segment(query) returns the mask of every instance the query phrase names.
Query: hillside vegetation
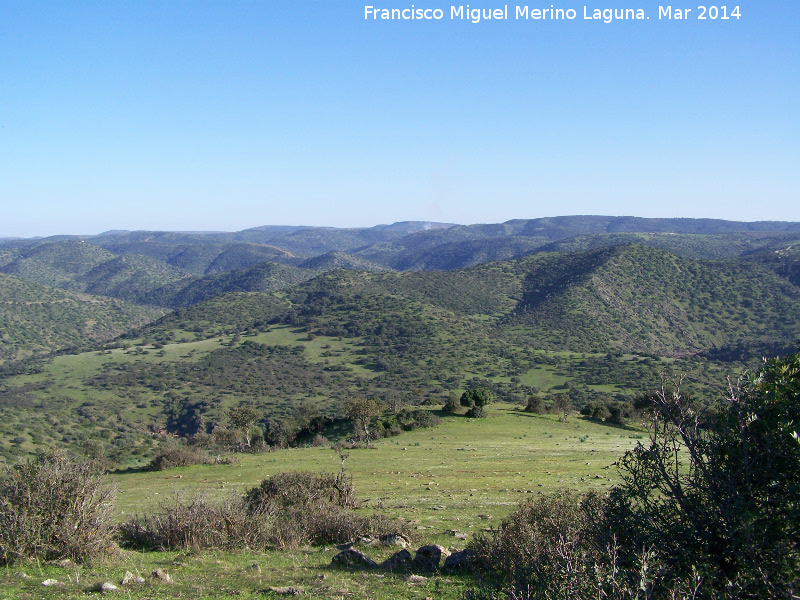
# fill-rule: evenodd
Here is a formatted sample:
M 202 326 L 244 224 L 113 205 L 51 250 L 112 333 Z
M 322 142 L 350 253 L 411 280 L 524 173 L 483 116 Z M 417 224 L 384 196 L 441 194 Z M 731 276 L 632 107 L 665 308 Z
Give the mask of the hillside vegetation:
M 79 348 L 106 341 L 116 337 L 130 328 L 150 322 L 164 314 L 163 310 L 139 306 L 115 299 L 93 296 L 60 290 L 39 285 L 0 273 L 0 363 L 65 348 Z
M 82 445 L 86 438 L 48 433 L 36 421 L 34 407 L 57 404 L 63 421 L 92 424 L 106 450 L 121 461 L 147 456 L 151 449 L 147 431 L 165 429 L 188 435 L 226 425 L 227 409 L 245 402 L 263 414 L 262 427 L 293 416 L 299 405 L 314 407 L 329 418 L 340 415 L 346 398 L 375 396 L 391 404 L 445 403 L 448 396 L 473 387 L 489 388 L 499 399 L 523 404 L 531 394 L 542 394 L 548 402 L 563 394 L 575 408 L 616 398 L 625 400 L 657 388 L 662 373 L 688 374 L 687 390 L 708 396 L 723 393 L 725 378 L 764 356 L 791 349 L 800 332 L 800 289 L 756 262 L 701 262 L 643 246 L 621 246 L 576 253 L 545 253 L 453 271 L 375 272 L 332 270 L 274 293 L 230 293 L 217 295 L 176 311 L 143 328 L 127 333 L 102 353 L 65 358 L 37 367 L 43 373 L 5 379 L 1 393 L 19 406 L 9 418 L 18 448 L 32 448 L 35 440 L 50 438 L 54 444 Z M 292 268 L 267 263 L 270 271 Z M 257 276 L 262 266 L 244 270 Z M 15 451 L 6 437 L 5 452 Z M 88 403 L 91 410 L 77 411 Z

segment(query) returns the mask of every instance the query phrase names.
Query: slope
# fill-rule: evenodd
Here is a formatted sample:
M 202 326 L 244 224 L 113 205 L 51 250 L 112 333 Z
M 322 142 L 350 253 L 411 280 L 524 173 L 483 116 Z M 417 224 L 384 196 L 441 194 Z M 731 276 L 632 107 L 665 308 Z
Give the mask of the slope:
M 617 350 L 663 355 L 672 355 L 699 352 L 725 346 L 762 345 L 766 342 L 788 345 L 800 335 L 800 290 L 763 267 L 739 261 L 711 262 L 682 258 L 657 249 L 638 246 L 622 246 L 572 254 L 541 254 L 524 259 L 519 263 L 525 274 L 523 298 L 518 308 L 503 321 L 502 332 L 537 340 L 543 347 L 576 350 Z
M 50 352 L 65 348 L 79 348 L 112 339 L 128 329 L 154 320 L 164 314 L 163 310 L 137 306 L 115 299 L 89 296 L 77 293 L 54 289 L 0 273 L 0 362 L 24 358 L 28 356 Z

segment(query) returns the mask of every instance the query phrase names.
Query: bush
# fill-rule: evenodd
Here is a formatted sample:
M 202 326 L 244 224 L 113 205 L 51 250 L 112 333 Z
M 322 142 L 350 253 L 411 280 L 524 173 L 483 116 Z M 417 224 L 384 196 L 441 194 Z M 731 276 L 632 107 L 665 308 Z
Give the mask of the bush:
M 4 477 L 0 485 L 0 559 L 5 563 L 31 558 L 47 560 L 66 558 L 81 562 L 103 554 L 112 546 L 111 505 L 113 490 L 103 487 L 89 463 L 75 462 L 65 454 L 50 453 L 40 455 L 34 459 L 5 469 Z
M 349 478 L 339 475 L 298 472 L 288 472 L 272 476 L 242 496 L 232 496 L 222 501 L 212 502 L 199 495 L 186 500 L 179 496 L 162 504 L 156 514 L 135 517 L 120 527 L 127 544 L 152 549 L 217 549 L 230 550 L 275 548 L 280 549 L 295 548 L 307 544 L 327 544 L 349 542 L 360 536 L 377 536 L 397 532 L 410 536 L 413 530 L 405 520 L 393 520 L 381 514 L 359 515 L 354 512 L 355 501 Z
M 469 546 L 477 555 L 472 567 L 477 576 L 479 588 L 468 591 L 464 600 L 496 600 L 501 597 L 516 600 L 582 598 L 603 598 L 611 600 L 643 600 L 650 598 L 654 582 L 660 570 L 656 555 L 646 549 L 632 556 L 627 568 L 620 568 L 617 543 L 613 537 L 607 538 L 597 526 L 605 510 L 604 501 L 593 493 L 580 497 L 562 490 L 554 495 L 540 497 L 524 503 L 491 534 L 477 536 Z M 669 581 L 670 596 L 664 596 L 674 600 L 691 597 L 693 581 Z
M 683 397 L 679 386 L 664 386 L 654 399 L 654 418 L 648 443 L 630 450 L 619 463 L 623 482 L 612 491 L 605 525 L 619 537 L 623 563 L 634 548 L 658 547 L 668 579 L 685 579 L 698 572 L 703 581 L 697 598 L 789 598 L 800 589 L 800 446 L 797 426 L 800 421 L 800 354 L 767 362 L 762 371 L 739 387 L 732 387 L 730 398 L 716 406 L 713 419 L 699 409 L 697 403 Z
M 653 415 L 648 442 L 636 446 L 619 461 L 621 481 L 604 501 L 588 496 L 579 501 L 568 493 L 538 499 L 521 506 L 496 532 L 473 541 L 482 588 L 467 593 L 467 599 L 496 599 L 499 592 L 510 598 L 650 598 L 654 600 L 682 598 L 740 600 L 755 598 L 795 599 L 800 588 L 800 435 L 800 354 L 768 361 L 762 371 L 739 386 L 732 386 L 730 397 L 707 412 L 698 403 L 681 395 L 680 384 L 666 385 L 652 397 Z
M 151 461 L 147 466 L 147 470 L 159 471 L 177 467 L 181 467 L 199 464 L 208 464 L 211 460 L 207 452 L 198 447 L 190 447 L 176 446 L 160 451 Z
M 449 413 L 457 413 L 459 409 L 459 400 L 455 393 L 451 393 L 446 400 L 442 408 L 443 411 Z
M 475 388 L 464 392 L 461 396 L 459 401 L 461 405 L 469 409 L 464 415 L 471 418 L 481 418 L 485 416 L 485 412 L 484 407 L 493 402 L 493 397 L 491 392 L 484 388 Z
M 529 412 L 535 414 L 542 414 L 546 412 L 546 410 L 543 399 L 537 395 L 530 395 L 527 400 L 527 403 L 525 408 L 525 412 Z
M 351 507 L 355 505 L 354 491 L 350 479 L 342 471 L 338 474 L 305 472 L 286 472 L 277 474 L 262 481 L 259 486 L 248 491 L 246 495 L 246 501 L 251 506 L 259 506 L 273 504 L 281 507 L 300 506 L 312 507 L 327 504 L 335 505 L 341 507 Z
M 143 516 L 136 516 L 120 526 L 120 532 L 126 545 L 158 550 L 181 549 L 209 549 L 232 550 L 269 546 L 272 540 L 271 515 L 267 506 L 261 511 L 252 511 L 242 497 L 234 496 L 215 502 L 210 501 L 202 494 L 186 499 L 180 494 L 176 494 L 172 499 L 163 501 L 155 513 Z

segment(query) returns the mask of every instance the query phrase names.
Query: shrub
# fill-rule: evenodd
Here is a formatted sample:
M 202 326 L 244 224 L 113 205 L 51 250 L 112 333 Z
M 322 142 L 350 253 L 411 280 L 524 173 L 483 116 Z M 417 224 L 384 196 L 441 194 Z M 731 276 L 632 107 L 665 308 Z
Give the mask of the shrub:
M 623 561 L 632 550 L 644 546 L 658 548 L 669 578 L 686 579 L 696 572 L 704 579 L 697 598 L 789 598 L 800 589 L 800 509 L 797 504 L 800 487 L 800 446 L 797 426 L 800 421 L 800 354 L 767 362 L 763 370 L 739 387 L 732 387 L 730 398 L 718 405 L 711 420 L 696 403 L 682 396 L 679 385 L 663 387 L 654 400 L 654 418 L 648 442 L 631 450 L 620 460 L 621 483 L 611 493 L 606 527 L 618 535 Z
M 475 388 L 464 392 L 459 401 L 461 405 L 469 409 L 464 415 L 468 417 L 481 418 L 485 415 L 484 407 L 493 401 L 493 397 L 491 392 L 484 388 Z
M 279 549 L 295 548 L 307 544 L 323 544 L 349 542 L 360 536 L 377 536 L 397 532 L 410 536 L 412 532 L 409 522 L 391 519 L 381 514 L 359 515 L 353 509 L 355 502 L 349 478 L 339 475 L 298 472 L 276 474 L 241 496 L 232 496 L 214 503 L 200 495 L 185 500 L 179 495 L 161 505 L 155 514 L 135 517 L 120 527 L 126 544 L 153 549 L 221 549 L 225 550 L 274 548 Z
M 537 395 L 530 395 L 527 400 L 527 403 L 525 408 L 525 412 L 529 412 L 535 414 L 543 414 L 546 410 L 543 399 Z
M 191 447 L 175 446 L 163 450 L 156 455 L 147 466 L 147 469 L 157 471 L 166 470 L 171 468 L 187 466 L 198 464 L 207 464 L 212 461 L 206 451 L 198 447 Z
M 443 406 L 442 411 L 450 413 L 457 413 L 459 409 L 459 399 L 455 393 L 451 393 L 446 400 Z
M 650 597 L 654 581 L 659 571 L 657 556 L 646 549 L 635 555 L 625 569 L 620 568 L 617 544 L 613 537 L 607 539 L 596 526 L 605 509 L 603 500 L 593 493 L 579 497 L 565 490 L 553 495 L 544 496 L 525 502 L 495 532 L 477 536 L 469 546 L 477 554 L 473 567 L 480 587 L 467 592 L 464 600 L 495 600 L 502 597 L 516 600 L 580 598 L 603 598 L 611 600 L 643 600 Z M 670 586 L 673 600 L 690 596 L 693 581 L 671 581 Z
M 296 506 L 313 506 L 323 504 L 330 504 L 342 507 L 351 507 L 355 505 L 354 491 L 350 479 L 342 471 L 338 474 L 305 472 L 284 472 L 272 476 L 262 481 L 259 486 L 248 491 L 246 495 L 247 503 L 251 506 L 256 506 L 272 504 L 283 507 Z
M 470 599 L 496 599 L 498 591 L 511 598 L 650 598 L 654 600 L 682 598 L 740 600 L 755 598 L 795 599 L 800 588 L 800 509 L 797 502 L 800 485 L 800 354 L 767 362 L 761 372 L 731 390 L 730 397 L 706 413 L 698 403 L 681 395 L 680 384 L 666 385 L 653 396 L 653 416 L 648 441 L 627 452 L 619 462 L 621 481 L 603 502 L 589 496 L 580 501 L 568 494 L 538 499 L 521 506 L 495 533 L 474 540 L 482 586 L 466 595 Z
M 0 559 L 7 563 L 29 558 L 49 560 L 63 558 L 69 558 L 77 562 L 85 561 L 102 554 L 112 547 L 111 505 L 113 490 L 102 486 L 90 463 L 75 462 L 64 453 L 39 454 L 35 459 L 7 468 L 0 486 Z
M 220 501 L 212 502 L 202 495 L 196 495 L 187 499 L 177 493 L 173 498 L 162 502 L 155 513 L 148 515 L 136 516 L 120 526 L 120 531 L 124 544 L 138 547 L 158 550 L 179 549 L 210 549 L 231 550 L 269 546 L 272 540 L 271 506 L 253 511 L 240 496 L 230 496 Z

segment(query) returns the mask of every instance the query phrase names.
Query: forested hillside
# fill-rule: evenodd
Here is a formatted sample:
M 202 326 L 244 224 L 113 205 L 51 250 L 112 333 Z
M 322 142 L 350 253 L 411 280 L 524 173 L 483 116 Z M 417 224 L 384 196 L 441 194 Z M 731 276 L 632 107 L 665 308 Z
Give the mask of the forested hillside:
M 0 274 L 0 363 L 67 348 L 82 348 L 109 340 L 134 327 L 150 322 L 164 314 L 163 310 L 134 305 L 117 299 L 98 297 L 55 289 L 28 282 L 12 276 Z
M 662 374 L 685 375 L 686 390 L 709 398 L 722 393 L 726 377 L 758 364 L 760 357 L 791 351 L 800 335 L 800 301 L 797 224 L 597 217 L 567 217 L 467 226 L 408 222 L 366 229 L 262 227 L 235 233 L 113 232 L 96 237 L 6 241 L 0 245 L 0 416 L 4 423 L 0 451 L 9 456 L 50 445 L 80 449 L 88 440 L 118 462 L 136 461 L 150 454 L 155 430 L 187 435 L 226 427 L 228 410 L 241 404 L 255 407 L 263 417 L 260 426 L 290 434 L 310 411 L 330 418 L 341 416 L 345 399 L 377 397 L 389 406 L 445 403 L 470 388 L 485 387 L 500 400 L 522 404 L 533 394 L 552 404 L 559 397 L 575 408 L 625 404 L 659 386 Z M 59 427 L 47 430 L 39 418 L 42 412 L 57 416 Z

